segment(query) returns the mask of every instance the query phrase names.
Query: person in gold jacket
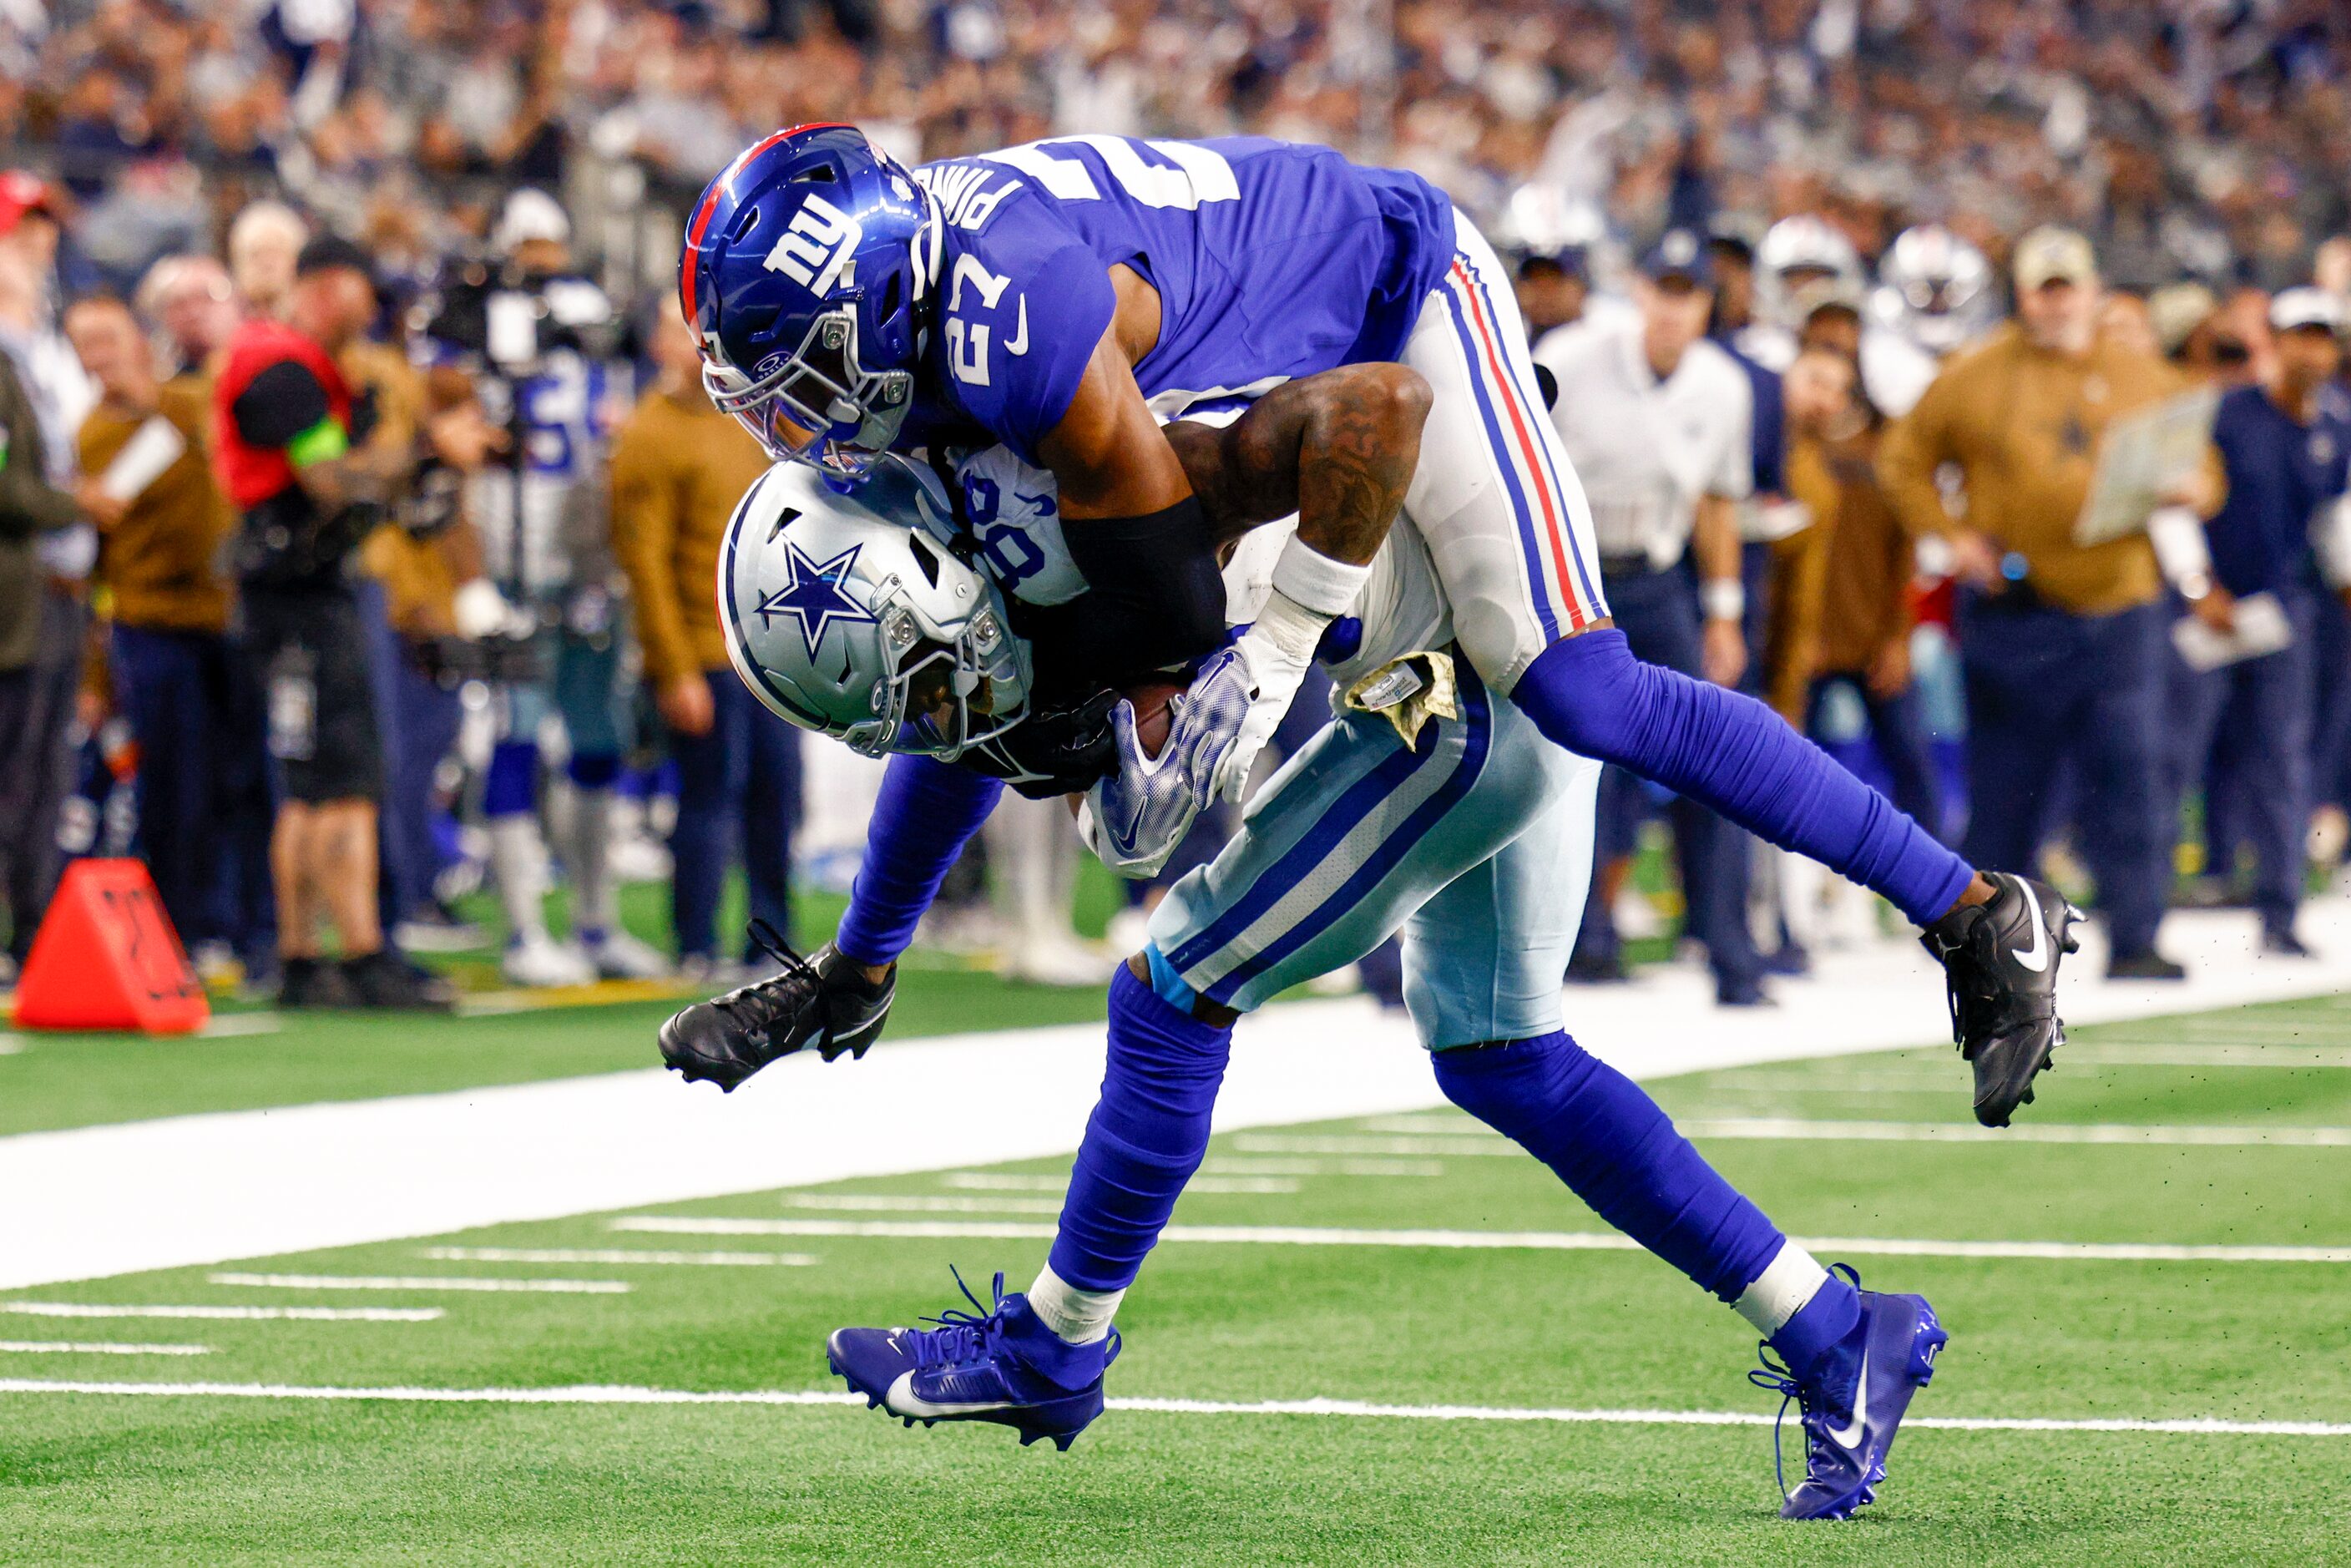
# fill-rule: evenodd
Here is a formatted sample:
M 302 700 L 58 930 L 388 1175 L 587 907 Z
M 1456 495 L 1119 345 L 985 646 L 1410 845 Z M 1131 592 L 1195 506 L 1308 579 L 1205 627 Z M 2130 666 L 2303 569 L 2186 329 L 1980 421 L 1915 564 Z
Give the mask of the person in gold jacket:
M 236 665 L 226 636 L 232 597 L 222 554 L 235 517 L 214 481 L 206 453 L 209 407 L 204 386 L 193 377 L 159 383 L 142 327 L 121 300 L 102 296 L 83 299 L 66 312 L 64 329 L 101 396 L 78 431 L 81 506 L 101 530 L 98 575 L 111 622 L 108 661 L 116 707 L 128 720 L 139 748 L 137 795 L 141 846 L 166 914 L 192 950 L 217 941 L 250 950 L 260 934 L 237 930 L 215 894 L 229 839 L 221 820 L 233 790 L 233 735 L 258 741 L 239 716 Z
M 790 832 L 800 799 L 799 735 L 763 706 L 732 673 L 716 615 L 715 592 L 724 530 L 737 501 L 768 465 L 755 439 L 705 399 L 695 342 L 674 313 L 663 311 L 652 340 L 659 381 L 635 407 L 615 438 L 611 462 L 614 550 L 631 584 L 644 669 L 679 768 L 678 819 L 674 833 L 673 916 L 682 959 L 691 972 L 717 963 L 716 914 L 732 841 L 739 841 L 747 875 L 750 915 L 788 933 Z
M 2040 228 L 2019 242 L 2013 267 L 2020 318 L 1948 364 L 1914 409 L 1886 433 L 1877 471 L 1906 529 L 1947 539 L 1962 590 L 1957 622 L 1968 694 L 1970 815 L 1962 852 L 1977 864 L 2031 866 L 2050 828 L 2050 789 L 2061 763 L 2071 758 L 2081 794 L 2076 836 L 2096 880 L 2115 977 L 2176 979 L 2185 972 L 2155 950 L 2171 867 L 2159 765 L 2167 627 L 2165 583 L 2149 531 L 2086 546 L 2074 540 L 2108 426 L 2185 393 L 2188 384 L 2163 361 L 2097 332 L 2101 290 L 2089 242 L 2068 229 Z M 2193 535 L 2221 498 L 2218 462 L 2217 458 L 2181 480 L 2148 521 L 2158 538 Z M 1964 517 L 1947 511 L 1938 476 L 1949 465 L 1963 486 Z

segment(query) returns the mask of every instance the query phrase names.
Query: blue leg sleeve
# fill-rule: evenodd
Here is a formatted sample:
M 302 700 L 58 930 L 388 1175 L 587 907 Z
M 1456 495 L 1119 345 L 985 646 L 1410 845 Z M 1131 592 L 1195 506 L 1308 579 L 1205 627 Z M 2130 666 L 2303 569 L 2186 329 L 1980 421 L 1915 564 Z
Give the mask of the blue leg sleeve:
M 1736 1301 L 1778 1254 L 1785 1238 L 1761 1210 L 1710 1167 L 1650 1097 L 1631 1081 L 1582 1050 L 1562 1032 L 1533 1039 L 1442 1051 L 1433 1056 L 1439 1087 L 1452 1103 L 1528 1149 L 1600 1216 L 1728 1303 Z
M 1054 1274 L 1081 1291 L 1121 1290 L 1131 1284 L 1208 1146 L 1211 1112 L 1228 1059 L 1232 1030 L 1201 1022 L 1158 996 L 1122 963 L 1111 987 L 1108 1060 L 1102 1092 L 1079 1152 L 1050 1260 Z
M 945 874 L 995 806 L 1003 788 L 1000 781 L 922 756 L 892 757 L 869 823 L 866 847 L 834 945 L 841 952 L 862 964 L 879 966 L 893 962 L 911 943 L 917 922 L 929 906 Z
M 1808 856 L 1886 896 L 1917 924 L 1929 925 L 1951 908 L 1974 874 L 1966 862 L 1783 722 L 1759 700 L 1635 659 L 1621 631 L 1605 628 L 1554 643 L 1529 667 L 1510 696 L 1548 738 L 1571 750 L 1625 768 L 1700 802 L 1776 845 Z
M 534 809 L 538 754 L 535 742 L 525 740 L 503 740 L 495 745 L 485 774 L 482 810 L 487 818 L 528 813 Z

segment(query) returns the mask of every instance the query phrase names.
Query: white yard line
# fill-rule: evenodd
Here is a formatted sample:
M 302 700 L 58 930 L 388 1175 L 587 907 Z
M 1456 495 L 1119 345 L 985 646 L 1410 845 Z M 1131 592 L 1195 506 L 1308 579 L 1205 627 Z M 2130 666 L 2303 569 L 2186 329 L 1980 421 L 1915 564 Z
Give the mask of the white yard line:
M 208 1276 L 209 1282 L 219 1285 L 310 1291 L 383 1291 L 501 1293 L 611 1294 L 628 1293 L 634 1286 L 624 1281 L 554 1279 L 429 1276 L 340 1276 L 237 1272 L 215 1272 Z
M 434 1094 L 199 1115 L 0 1138 L 0 1290 L 325 1249 L 740 1193 L 1068 1155 L 1076 1146 L 1102 1077 L 1102 1028 L 1080 1025 L 893 1043 L 854 1064 L 825 1064 L 806 1054 L 772 1066 L 730 1097 L 649 1071 Z M 1778 1009 L 1727 1011 L 1713 1007 L 1710 981 L 1694 967 L 1656 970 L 1632 986 L 1573 991 L 1567 999 L 1572 1031 L 1589 1049 L 1636 1078 L 1928 1044 L 1948 1036 L 1941 977 L 1913 942 L 1823 956 L 1813 978 L 1777 985 Z M 1219 1132 L 1425 1109 L 1444 1103 L 1405 1019 L 1353 998 L 1273 1008 L 1243 1022 L 1216 1116 Z M 2068 964 L 2062 1006 L 2074 1024 L 2145 1018 L 2351 989 L 2351 900 L 2319 900 L 2304 910 L 2308 938 L 2336 958 L 2313 963 L 2263 962 L 2250 914 L 2183 914 L 2167 922 L 2166 944 L 2195 975 L 2185 986 L 2103 982 L 2095 951 Z M 1398 1146 L 1243 1151 L 1426 1158 L 1487 1151 L 1456 1138 Z M 1968 1092 L 1964 1067 L 1951 1060 L 1953 1108 Z
M 1434 1178 L 1445 1175 L 1443 1163 L 1434 1160 L 1334 1160 L 1257 1158 L 1212 1155 L 1203 1162 L 1202 1171 L 1237 1175 L 1306 1176 L 1332 1175 L 1389 1178 Z M 1191 1190 L 1202 1178 L 1196 1176 L 1186 1190 Z
M 0 1341 L 0 1353 L 191 1356 L 211 1354 L 210 1347 L 203 1345 L 117 1342 L 40 1342 Z
M 984 1173 L 958 1172 L 943 1176 L 943 1185 L 963 1190 L 1065 1194 L 1069 1182 L 1068 1176 L 999 1176 Z M 1291 1195 L 1301 1190 L 1298 1181 L 1285 1177 L 1260 1176 L 1236 1176 L 1202 1175 L 1194 1176 L 1185 1186 L 1187 1193 L 1212 1195 L 1256 1194 L 1262 1195 Z M 1001 1206 L 989 1204 L 991 1210 Z
M 2001 1130 L 1959 1123 L 1815 1119 L 1759 1116 L 1677 1116 L 1676 1124 L 1691 1138 L 1780 1141 L 1854 1141 L 2254 1147 L 2351 1147 L 2351 1127 L 2247 1124 L 2190 1125 L 2124 1124 L 2022 1123 Z M 1321 1155 L 1438 1155 L 1453 1156 L 1517 1155 L 1521 1152 L 1500 1135 L 1468 1127 L 1449 1134 L 1242 1134 L 1232 1141 L 1239 1151 Z
M 443 1308 L 389 1308 L 272 1307 L 240 1305 L 152 1305 L 0 1301 L 0 1312 L 36 1316 L 70 1318 L 126 1318 L 253 1321 L 401 1322 L 413 1322 L 437 1321 L 445 1315 Z
M 819 1195 L 786 1194 L 781 1201 L 788 1207 L 841 1212 L 875 1212 L 1058 1215 L 1062 1206 L 1059 1198 L 974 1197 L 904 1195 Z
M 800 1267 L 817 1264 L 820 1260 L 812 1254 L 784 1252 L 691 1251 L 643 1249 L 548 1249 L 445 1246 L 419 1249 L 419 1256 L 436 1260 L 524 1263 L 669 1266 Z
M 2351 1263 L 2351 1247 L 2201 1245 L 1792 1237 L 1809 1251 L 1839 1255 L 2066 1260 Z M 1641 1249 L 1631 1238 L 1614 1232 L 1520 1232 L 1420 1228 L 1218 1226 L 1172 1224 L 1162 1232 L 1163 1242 L 1175 1243 L 1566 1251 Z M 609 1222 L 611 1229 L 627 1232 L 679 1235 L 812 1236 L 913 1239 L 1040 1239 L 1055 1235 L 1051 1225 L 1016 1221 L 862 1221 L 705 1217 L 624 1216 Z
M 689 1390 L 626 1385 L 467 1389 L 406 1386 L 328 1386 L 196 1382 L 162 1383 L 0 1379 L 0 1394 L 565 1406 L 841 1406 L 863 1405 L 863 1396 L 833 1390 Z M 1286 1416 L 1594 1425 L 1771 1427 L 1775 1417 L 1761 1412 L 1543 1408 L 1409 1405 L 1323 1398 L 1245 1402 L 1143 1397 L 1107 1399 L 1113 1411 L 1190 1416 Z M 1917 1416 L 1906 1419 L 1905 1430 L 2149 1433 L 2202 1436 L 2351 1437 L 2351 1423 L 2175 1417 L 1978 1417 Z

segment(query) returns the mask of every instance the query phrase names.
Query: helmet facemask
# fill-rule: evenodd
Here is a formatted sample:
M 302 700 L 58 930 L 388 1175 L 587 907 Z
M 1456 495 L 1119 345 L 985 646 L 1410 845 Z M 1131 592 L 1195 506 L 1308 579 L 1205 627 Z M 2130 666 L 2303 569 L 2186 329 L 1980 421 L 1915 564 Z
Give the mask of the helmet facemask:
M 999 738 L 1028 716 L 1027 674 L 1018 642 L 1006 626 L 999 603 L 992 602 L 974 612 L 950 643 L 931 635 L 900 584 L 892 581 L 872 603 L 883 643 L 895 673 L 873 685 L 871 719 L 850 726 L 841 738 L 862 755 L 924 754 L 952 762 L 968 749 Z
M 799 345 L 756 382 L 716 359 L 705 358 L 703 385 L 713 404 L 745 425 L 772 459 L 803 462 L 838 478 L 862 475 L 896 437 L 912 402 L 914 378 L 908 370 L 865 371 L 859 362 L 856 311 L 844 303 L 816 315 Z

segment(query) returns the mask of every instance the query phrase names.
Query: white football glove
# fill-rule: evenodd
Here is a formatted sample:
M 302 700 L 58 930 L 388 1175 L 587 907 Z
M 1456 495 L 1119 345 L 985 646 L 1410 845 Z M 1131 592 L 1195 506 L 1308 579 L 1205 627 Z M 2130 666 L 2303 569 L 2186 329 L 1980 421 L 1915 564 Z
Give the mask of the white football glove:
M 1118 770 L 1089 789 L 1079 821 L 1082 839 L 1107 868 L 1123 879 L 1144 880 L 1158 874 L 1214 794 L 1215 780 L 1240 731 L 1248 701 L 1238 677 L 1211 674 L 1240 666 L 1238 650 L 1228 648 L 1212 656 L 1187 694 L 1169 699 L 1171 728 L 1156 758 L 1146 756 L 1137 736 L 1133 705 L 1122 699 L 1110 713 L 1119 759 Z

